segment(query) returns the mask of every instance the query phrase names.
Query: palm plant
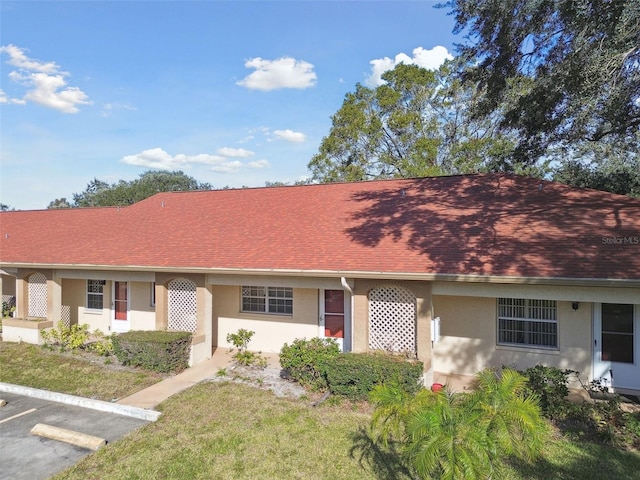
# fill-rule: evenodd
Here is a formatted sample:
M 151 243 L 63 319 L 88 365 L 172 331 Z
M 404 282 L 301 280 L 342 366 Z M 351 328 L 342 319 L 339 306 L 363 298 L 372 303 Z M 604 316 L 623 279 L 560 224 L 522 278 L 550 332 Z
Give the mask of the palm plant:
M 413 395 L 408 394 L 396 385 L 377 386 L 372 393 L 371 400 L 376 406 L 372 419 L 372 427 L 377 429 L 384 444 L 394 442 L 398 450 L 402 452 L 406 461 L 420 478 L 436 478 L 446 480 L 496 478 L 500 476 L 500 466 L 504 457 L 512 455 L 529 461 L 538 456 L 547 434 L 546 422 L 542 419 L 537 397 L 523 395 L 525 378 L 512 370 L 504 370 L 499 377 L 493 370 L 485 370 L 477 374 L 477 388 L 473 394 L 457 394 L 444 390 L 434 392 L 424 389 Z

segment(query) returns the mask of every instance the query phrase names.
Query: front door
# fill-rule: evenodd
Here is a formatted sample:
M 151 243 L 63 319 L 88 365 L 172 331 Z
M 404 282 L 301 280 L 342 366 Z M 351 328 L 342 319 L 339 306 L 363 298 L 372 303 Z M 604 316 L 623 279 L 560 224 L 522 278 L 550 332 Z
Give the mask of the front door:
M 324 290 L 320 306 L 321 314 L 321 336 L 328 338 L 332 338 L 337 341 L 341 349 L 345 348 L 343 344 L 345 335 L 345 295 L 343 290 Z
M 603 303 L 594 305 L 594 380 L 601 379 L 605 385 L 614 389 L 625 389 L 640 390 L 640 305 Z
M 129 301 L 128 282 L 114 281 L 113 296 L 113 312 L 112 331 L 117 332 L 124 332 L 129 331 L 130 327 L 128 310 L 129 312 Z

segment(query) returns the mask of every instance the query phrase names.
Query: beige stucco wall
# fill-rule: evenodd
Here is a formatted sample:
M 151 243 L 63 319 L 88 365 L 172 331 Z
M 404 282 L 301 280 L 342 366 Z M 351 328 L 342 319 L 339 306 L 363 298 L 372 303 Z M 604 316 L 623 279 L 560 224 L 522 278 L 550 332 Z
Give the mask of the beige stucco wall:
M 411 290 L 416 298 L 416 337 L 417 357 L 424 363 L 425 377 L 425 383 L 431 383 L 432 376 L 431 326 L 432 313 L 433 309 L 431 297 L 431 283 L 427 282 L 370 280 L 366 279 L 356 279 L 354 285 L 354 352 L 365 352 L 369 350 L 369 319 L 368 294 L 371 289 L 383 285 L 397 285 Z
M 571 369 L 579 371 L 584 382 L 591 376 L 592 334 L 592 309 L 590 303 L 581 302 L 577 311 L 572 309 L 571 302 L 558 301 L 558 350 L 536 349 L 522 347 L 497 345 L 497 302 L 494 298 L 433 295 L 434 315 L 441 318 L 441 340 L 434 345 L 433 358 L 435 374 L 434 381 L 440 383 L 446 383 L 452 378 L 463 381 L 465 376 L 471 376 L 483 368 L 507 366 L 523 369 L 539 364 Z
M 3 296 L 11 296 L 15 297 L 16 293 L 16 278 L 13 276 L 4 274 L 0 274 L 0 291 Z
M 298 338 L 310 338 L 318 336 L 319 331 L 318 322 L 319 313 L 318 308 L 318 289 L 293 288 L 293 316 L 241 312 L 241 287 L 233 286 L 213 285 L 213 318 L 212 322 L 213 340 L 213 345 L 224 348 L 231 348 L 226 339 L 227 334 L 236 332 L 242 328 L 255 332 L 249 345 L 249 350 L 256 351 L 278 353 L 285 343 L 289 343 Z
M 112 281 L 107 280 L 103 292 L 103 309 L 99 310 L 86 309 L 87 296 L 85 279 L 75 279 L 63 278 L 62 283 L 62 310 L 69 309 L 71 324 L 88 324 L 90 330 L 98 329 L 105 333 L 109 333 L 111 328 L 113 314 L 112 307 Z M 129 313 L 131 330 L 153 330 L 155 326 L 155 310 L 151 303 L 151 284 L 147 282 L 129 282 L 130 294 Z M 98 274 L 95 279 L 100 279 Z
M 132 281 L 130 284 L 130 320 L 131 330 L 154 330 L 156 321 L 155 316 L 155 307 L 151 305 L 151 293 L 152 283 L 148 282 L 142 282 Z
M 104 287 L 103 294 L 103 309 L 99 310 L 86 309 L 87 295 L 86 289 L 87 281 L 83 279 L 63 279 L 63 306 L 68 306 L 71 311 L 71 323 L 88 324 L 91 331 L 98 329 L 104 333 L 110 333 L 111 321 L 111 282 L 107 281 Z

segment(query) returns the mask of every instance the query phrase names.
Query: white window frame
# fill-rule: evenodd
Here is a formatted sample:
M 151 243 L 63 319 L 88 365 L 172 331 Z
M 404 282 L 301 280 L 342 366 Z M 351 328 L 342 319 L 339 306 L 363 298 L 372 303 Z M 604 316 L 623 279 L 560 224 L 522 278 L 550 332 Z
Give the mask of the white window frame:
M 293 287 L 279 287 L 263 286 L 247 285 L 241 287 L 241 311 L 249 313 L 261 313 L 290 316 L 293 314 Z
M 502 345 L 544 349 L 555 350 L 559 349 L 558 336 L 558 327 L 557 304 L 556 300 L 523 299 L 519 298 L 497 298 L 497 344 Z
M 103 310 L 104 306 L 104 288 L 106 284 L 106 280 L 87 279 L 86 284 L 86 306 L 87 310 L 95 311 L 99 311 Z M 100 298 L 100 307 L 91 306 L 90 298 L 94 297 L 95 299 Z M 101 287 L 99 291 L 91 291 L 90 288 L 91 282 L 96 282 L 94 285 L 97 287 Z

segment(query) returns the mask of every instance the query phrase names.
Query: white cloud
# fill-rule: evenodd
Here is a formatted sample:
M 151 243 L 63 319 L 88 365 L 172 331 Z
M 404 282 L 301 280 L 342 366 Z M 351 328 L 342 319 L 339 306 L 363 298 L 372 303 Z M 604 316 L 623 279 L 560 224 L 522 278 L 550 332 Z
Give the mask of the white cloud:
M 412 52 L 412 58 L 404 53 L 397 54 L 393 60 L 387 57 L 370 61 L 371 66 L 371 73 L 365 81 L 366 85 L 372 88 L 383 84 L 385 82 L 380 78 L 384 72 L 393 69 L 396 65 L 401 63 L 417 65 L 424 68 L 432 70 L 439 68 L 445 60 L 454 58 L 444 46 L 436 46 L 429 50 L 420 47 L 415 48 Z
M 275 136 L 281 139 L 294 143 L 302 143 L 306 141 L 306 136 L 302 133 L 293 131 L 289 129 L 284 130 L 276 130 L 273 132 Z
M 218 173 L 233 174 L 238 172 L 242 166 L 241 162 L 237 160 L 231 161 L 226 160 L 226 161 L 212 167 L 211 166 L 211 170 Z
M 227 157 L 235 157 L 244 158 L 249 157 L 254 155 L 254 152 L 252 151 L 241 148 L 222 147 L 216 151 L 220 155 Z
M 87 105 L 92 103 L 84 92 L 77 87 L 68 86 L 66 79 L 70 74 L 61 70 L 55 62 L 42 62 L 28 58 L 25 54 L 25 50 L 13 45 L 0 46 L 0 53 L 5 53 L 9 55 L 8 64 L 18 68 L 7 75 L 14 82 L 28 88 L 22 99 L 9 99 L 4 96 L 6 101 L 0 100 L 0 103 L 16 103 L 23 104 L 31 102 L 66 113 L 75 113 L 79 112 L 78 105 Z
M 284 88 L 290 88 L 303 89 L 311 87 L 316 84 L 317 76 L 313 70 L 314 66 L 307 62 L 289 57 L 285 57 L 275 60 L 267 60 L 257 57 L 245 62 L 245 68 L 255 68 L 254 72 L 250 74 L 236 84 L 252 89 L 266 91 Z
M 225 147 L 221 149 L 233 154 L 224 156 L 223 155 L 201 154 L 194 155 L 178 154 L 173 156 L 160 148 L 156 148 L 148 149 L 136 154 L 124 156 L 121 160 L 121 163 L 155 169 L 170 170 L 187 168 L 195 164 L 203 164 L 209 166 L 212 171 L 220 173 L 236 173 L 244 168 L 263 168 L 270 165 L 264 160 L 253 162 L 244 163 L 239 160 L 229 160 L 229 156 L 238 156 L 238 151 L 244 149 L 230 149 Z M 254 153 L 244 150 L 252 155 Z
M 1 88 L 0 91 L 0 104 L 25 104 L 26 102 L 22 99 L 13 98 L 9 98 L 6 94 Z
M 270 164 L 267 160 L 263 159 L 262 160 L 254 161 L 248 163 L 247 166 L 251 168 L 257 169 L 266 168 L 270 166 Z
M 51 73 L 59 73 L 59 66 L 54 62 L 45 63 L 28 58 L 25 54 L 25 50 L 11 44 L 6 46 L 0 46 L 0 53 L 6 53 L 11 57 L 7 63 L 20 69 L 34 72 Z

